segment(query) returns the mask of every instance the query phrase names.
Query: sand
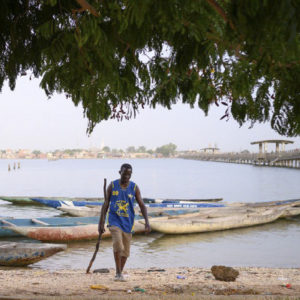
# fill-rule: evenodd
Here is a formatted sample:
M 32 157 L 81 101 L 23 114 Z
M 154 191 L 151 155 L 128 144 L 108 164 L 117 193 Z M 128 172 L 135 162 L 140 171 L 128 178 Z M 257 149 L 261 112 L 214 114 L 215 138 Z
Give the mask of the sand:
M 53 271 L 27 268 L 11 269 L 2 267 L 0 271 L 0 299 L 120 299 L 228 299 L 300 299 L 300 268 L 290 269 L 260 268 L 248 267 L 236 268 L 240 274 L 235 282 L 226 282 L 215 280 L 210 269 L 185 267 L 181 268 L 169 268 L 162 272 L 148 272 L 148 269 L 126 269 L 125 276 L 128 282 L 114 282 L 113 279 L 115 274 L 112 268 L 108 274 L 95 273 L 85 274 L 85 270 L 59 270 Z M 178 280 L 177 275 L 185 278 Z M 96 285 L 99 289 L 90 288 Z

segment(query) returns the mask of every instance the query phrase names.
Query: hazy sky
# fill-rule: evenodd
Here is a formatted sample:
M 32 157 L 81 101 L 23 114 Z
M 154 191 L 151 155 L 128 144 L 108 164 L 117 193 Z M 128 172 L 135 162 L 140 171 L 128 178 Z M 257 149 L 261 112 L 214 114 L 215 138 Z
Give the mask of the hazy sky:
M 288 145 L 286 149 L 300 148 L 300 138 L 286 138 L 279 135 L 272 130 L 269 123 L 255 125 L 251 130 L 248 123 L 240 127 L 233 119 L 228 121 L 220 120 L 225 111 L 225 107 L 211 107 L 208 117 L 198 108 L 191 109 L 188 105 L 178 104 L 173 106 L 172 111 L 163 108 L 151 109 L 142 109 L 135 119 L 119 122 L 115 120 L 104 121 L 96 126 L 90 137 L 86 135 L 87 119 L 83 117 L 83 110 L 81 106 L 75 107 L 72 101 L 60 93 L 48 100 L 44 92 L 39 86 L 39 80 L 35 79 L 31 80 L 26 76 L 18 79 L 16 89 L 12 91 L 5 85 L 0 96 L 0 149 L 26 149 L 47 151 L 56 149 L 101 147 L 106 146 L 119 149 L 125 149 L 130 146 L 144 146 L 148 149 L 154 149 L 159 146 L 169 143 L 176 144 L 178 150 L 198 149 L 216 145 L 223 151 L 238 151 L 246 149 L 257 152 L 258 146 L 249 145 L 253 141 L 267 139 L 289 139 L 295 141 L 293 145 Z M 270 151 L 276 146 L 269 146 Z

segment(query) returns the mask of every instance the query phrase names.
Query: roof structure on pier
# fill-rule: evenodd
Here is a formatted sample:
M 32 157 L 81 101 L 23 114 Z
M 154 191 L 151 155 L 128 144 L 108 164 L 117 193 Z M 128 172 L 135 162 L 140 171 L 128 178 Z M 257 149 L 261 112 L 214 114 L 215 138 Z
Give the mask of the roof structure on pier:
M 259 141 L 251 142 L 251 145 L 255 144 L 266 143 L 279 143 L 290 144 L 294 143 L 294 141 L 286 140 L 261 140 L 263 141 Z

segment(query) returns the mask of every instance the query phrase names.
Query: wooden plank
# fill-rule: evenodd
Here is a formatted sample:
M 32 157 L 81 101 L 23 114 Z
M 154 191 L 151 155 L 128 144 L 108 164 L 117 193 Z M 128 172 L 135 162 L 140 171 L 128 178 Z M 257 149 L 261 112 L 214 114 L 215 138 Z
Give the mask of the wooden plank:
M 11 226 L 16 226 L 16 225 L 8 221 L 1 219 L 1 222 L 4 224 Z
M 40 225 L 48 226 L 51 225 L 47 223 L 36 219 L 34 218 L 31 219 L 32 222 Z

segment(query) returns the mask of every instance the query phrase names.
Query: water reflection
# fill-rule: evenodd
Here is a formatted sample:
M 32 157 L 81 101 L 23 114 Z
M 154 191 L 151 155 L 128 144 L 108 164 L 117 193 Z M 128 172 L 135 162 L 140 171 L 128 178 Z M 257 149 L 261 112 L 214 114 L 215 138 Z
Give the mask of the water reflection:
M 66 251 L 56 254 L 56 255 L 45 260 L 32 265 L 33 268 L 58 269 L 81 269 L 87 267 L 93 254 L 95 250 L 96 241 L 89 241 L 75 242 L 69 243 Z M 112 250 L 112 243 L 111 239 L 101 239 L 99 250 L 95 261 L 93 265 L 95 267 L 106 267 L 110 268 L 115 266 L 114 265 Z M 137 256 L 137 260 L 140 265 L 141 262 L 140 253 L 145 245 L 147 244 L 147 240 L 152 241 L 155 236 L 149 235 L 150 236 L 135 235 L 133 239 L 131 247 L 131 255 L 135 260 Z
M 231 241 L 235 240 L 237 241 L 241 240 L 245 240 L 259 236 L 275 235 L 277 236 L 290 234 L 289 230 L 292 230 L 296 232 L 300 232 L 300 217 L 295 217 L 288 219 L 282 219 L 272 223 L 257 226 L 220 231 L 212 232 L 200 233 L 196 233 L 181 235 L 162 235 L 158 237 L 148 244 L 148 250 L 164 250 L 169 249 L 173 247 L 177 247 L 181 245 L 187 246 L 191 244 L 206 243 L 214 243 L 222 240 Z
M 0 217 L 4 218 L 8 218 L 12 217 L 17 218 L 28 218 L 47 217 L 60 216 L 61 212 L 57 209 L 45 206 L 31 206 L 13 205 L 13 204 L 6 201 L 1 201 L 0 204 Z
M 136 235 L 133 239 L 131 249 L 131 256 L 128 262 L 128 267 L 134 268 L 141 267 L 177 267 L 184 266 L 209 267 L 214 264 L 225 264 L 235 266 L 287 267 L 300 267 L 298 251 L 300 244 L 300 218 L 296 218 L 292 221 L 288 220 L 282 220 L 266 225 L 247 228 L 216 232 L 185 235 L 164 235 L 157 233 L 152 233 L 148 235 Z M 33 268 L 59 269 L 71 268 L 69 269 L 82 269 L 86 268 L 95 250 L 95 241 L 88 241 L 90 242 L 70 243 L 67 250 L 34 265 Z M 110 239 L 101 241 L 100 248 L 93 267 L 104 267 L 113 268 L 114 264 L 112 252 L 112 243 Z M 287 247 L 287 245 L 293 245 L 293 247 Z

